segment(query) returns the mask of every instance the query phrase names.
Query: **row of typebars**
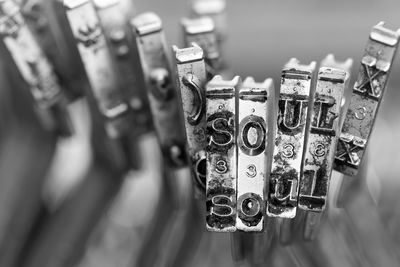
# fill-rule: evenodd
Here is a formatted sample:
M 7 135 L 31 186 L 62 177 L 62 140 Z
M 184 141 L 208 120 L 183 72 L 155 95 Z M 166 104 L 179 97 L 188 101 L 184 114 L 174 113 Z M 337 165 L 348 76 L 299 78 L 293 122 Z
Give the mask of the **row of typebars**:
M 349 85 L 352 60 L 337 62 L 332 55 L 325 57 L 318 69 L 315 61 L 306 66 L 292 58 L 283 68 L 279 88 L 275 90 L 272 78 L 259 83 L 250 77 L 243 80 L 238 76 L 230 80 L 224 78 L 231 76 L 223 57 L 226 34 L 225 1 L 194 1 L 191 17 L 181 20 L 183 49 L 173 45 L 171 61 L 160 18 L 154 13 L 134 14 L 131 1 L 107 0 L 68 0 L 42 4 L 47 1 L 4 0 L 0 2 L 0 32 L 2 39 L 1 48 L 14 64 L 20 76 L 28 86 L 40 120 L 46 128 L 65 138 L 73 134 L 74 128 L 69 118 L 67 105 L 83 95 L 87 97 L 92 113 L 107 151 L 103 155 L 118 168 L 127 169 L 136 168 L 138 157 L 134 141 L 152 129 L 156 132 L 164 160 L 169 169 L 191 168 L 197 196 L 206 201 L 206 226 L 208 230 L 222 232 L 259 232 L 267 230 L 267 217 L 294 219 L 298 209 L 306 212 L 308 220 L 318 220 L 326 206 L 332 170 L 351 176 L 355 176 L 363 159 L 397 48 L 400 32 L 392 31 L 380 23 L 373 27 L 369 37 L 354 86 Z M 59 52 L 58 47 L 67 47 L 68 54 Z M 55 33 L 63 35 L 62 42 Z M 82 82 L 81 73 L 87 74 Z

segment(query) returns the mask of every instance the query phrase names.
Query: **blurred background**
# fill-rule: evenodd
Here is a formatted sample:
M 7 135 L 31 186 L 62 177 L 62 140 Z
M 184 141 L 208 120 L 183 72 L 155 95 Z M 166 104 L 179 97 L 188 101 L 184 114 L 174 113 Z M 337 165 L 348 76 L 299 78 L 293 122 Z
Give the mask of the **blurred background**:
M 141 168 L 123 174 L 116 168 L 97 162 L 92 147 L 93 128 L 87 105 L 81 99 L 69 105 L 76 131 L 72 138 L 60 140 L 41 128 L 32 110 L 28 93 L 15 89 L 22 87 L 3 56 L 0 65 L 0 108 L 2 112 L 0 123 L 0 267 L 48 267 L 77 266 L 81 267 L 176 266 L 286 266 L 400 266 L 400 201 L 398 197 L 400 164 L 400 135 L 400 89 L 400 58 L 396 59 L 370 142 L 368 157 L 358 178 L 344 180 L 345 188 L 338 197 L 339 208 L 332 204 L 322 222 L 317 238 L 313 242 L 296 241 L 284 247 L 274 238 L 272 247 L 265 246 L 265 253 L 259 261 L 252 259 L 254 248 L 245 246 L 243 253 L 236 253 L 237 258 L 232 257 L 230 234 L 205 233 L 204 216 L 189 215 L 170 203 L 169 195 L 178 194 L 173 190 L 164 190 L 162 158 L 153 133 L 144 135 L 139 142 Z M 354 58 L 352 86 L 371 27 L 383 20 L 391 30 L 400 28 L 400 2 L 396 0 L 354 0 L 350 1 L 296 0 L 277 1 L 253 0 L 247 1 L 227 0 L 228 37 L 224 57 L 234 75 L 253 76 L 258 82 L 273 77 L 277 88 L 282 67 L 293 56 L 302 62 L 319 61 L 332 52 L 338 60 Z M 134 0 L 135 12 L 153 11 L 162 18 L 169 46 L 176 44 L 182 48 L 180 19 L 189 15 L 189 0 Z M 331 183 L 336 184 L 343 178 L 335 172 Z M 200 202 L 189 208 L 201 210 L 204 202 Z M 174 236 L 164 237 L 169 230 Z M 174 225 L 175 220 L 183 223 Z

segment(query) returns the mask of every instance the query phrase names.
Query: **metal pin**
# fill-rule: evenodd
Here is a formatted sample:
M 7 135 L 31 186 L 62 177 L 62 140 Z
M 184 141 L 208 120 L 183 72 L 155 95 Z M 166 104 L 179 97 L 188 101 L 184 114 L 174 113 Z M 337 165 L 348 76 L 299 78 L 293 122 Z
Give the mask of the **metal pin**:
M 341 103 L 345 86 L 346 73 L 344 70 L 321 67 L 318 74 L 318 79 L 314 96 L 314 107 L 311 116 L 311 125 L 305 150 L 305 158 L 301 176 L 298 207 L 306 211 L 321 212 L 325 209 L 327 195 L 328 193 L 337 140 L 339 133 L 339 119 L 341 108 Z
M 161 20 L 155 13 L 144 13 L 137 16 L 131 21 L 131 25 L 136 37 L 137 48 L 139 53 L 149 97 L 151 111 L 153 116 L 153 122 L 165 158 L 167 158 L 172 167 L 182 167 L 186 165 L 185 144 L 185 136 L 183 128 L 180 118 L 180 104 L 177 96 L 177 92 L 174 87 L 172 74 L 167 56 L 166 43 Z
M 357 80 L 354 86 L 351 99 L 337 147 L 335 161 L 334 169 L 344 174 L 352 176 L 356 175 L 366 149 L 384 91 L 387 85 L 388 78 L 398 45 L 400 30 L 396 32 L 386 28 L 382 22 L 372 28 L 366 48 Z
M 206 134 L 205 130 L 207 125 L 205 116 L 206 100 L 204 87 L 207 81 L 206 70 L 203 50 L 197 44 L 193 43 L 191 47 L 180 49 L 175 46 L 173 48 L 175 55 L 177 79 L 177 84 L 180 89 L 183 109 L 187 140 L 188 150 L 192 165 L 193 175 L 198 185 L 205 189 L 206 166 L 205 149 L 207 145 Z
M 118 74 L 118 78 L 121 83 L 124 96 L 133 112 L 132 124 L 134 125 L 131 130 L 135 136 L 148 132 L 151 129 L 152 123 L 149 105 L 141 70 L 140 61 L 134 50 L 132 33 L 128 27 L 128 23 L 133 16 L 133 9 L 131 1 L 121 0 L 95 0 L 94 3 L 97 9 L 100 22 L 104 32 L 105 37 L 109 45 Z
M 272 143 L 271 132 L 267 121 L 271 121 L 269 112 L 273 110 L 267 106 L 271 106 L 275 99 L 269 94 L 274 91 L 272 79 L 268 79 L 263 83 L 256 83 L 253 78 L 249 78 L 245 79 L 240 89 L 238 103 L 238 121 L 239 119 L 237 139 L 238 152 L 237 172 L 238 176 L 237 187 L 237 213 L 236 226 L 238 230 L 249 232 L 259 232 L 263 230 L 265 205 L 264 194 L 267 183 L 266 179 L 268 178 L 271 164 L 271 157 L 267 157 L 267 152 Z
M 220 52 L 217 37 L 213 20 L 207 17 L 200 17 L 202 18 L 190 19 L 186 18 L 182 19 L 181 23 L 183 28 L 184 42 L 187 47 L 193 42 L 197 43 L 204 51 L 205 59 L 207 65 L 207 69 L 209 77 L 213 77 L 220 72 L 222 65 Z
M 10 54 L 22 77 L 29 87 L 37 106 L 37 111 L 45 127 L 58 133 L 63 136 L 71 135 L 73 131 L 66 105 L 66 99 L 62 88 L 51 64 L 45 54 L 27 25 L 21 13 L 20 7 L 13 0 L 8 0 L 0 2 L 0 34 L 6 48 Z
M 206 134 L 208 143 L 206 149 L 207 167 L 206 188 L 207 210 L 206 222 L 208 230 L 220 232 L 232 232 L 236 231 L 236 184 L 237 179 L 236 174 L 236 135 L 235 131 L 236 125 L 236 92 L 241 82 L 240 77 L 236 77 L 231 81 L 222 80 L 222 76 L 215 76 L 206 86 L 206 115 L 207 125 Z
M 291 59 L 288 64 L 284 67 L 282 75 L 280 93 L 276 135 L 269 189 L 267 208 L 267 215 L 272 217 L 291 218 L 295 217 L 297 207 L 300 175 L 303 162 L 303 154 L 307 120 L 312 78 L 316 63 L 313 62 L 309 65 L 301 65 L 297 59 Z
M 83 62 L 91 87 L 93 96 L 99 111 L 103 117 L 105 122 L 105 128 L 109 137 L 114 139 L 120 137 L 126 133 L 126 124 L 120 122 L 129 112 L 129 106 L 123 99 L 110 52 L 107 46 L 105 37 L 96 13 L 95 7 L 90 0 L 64 0 L 64 5 L 69 23 L 76 41 L 77 46 Z
M 226 5 L 226 0 L 193 0 L 191 5 L 191 9 L 193 17 L 208 17 L 212 18 L 215 24 L 218 42 L 221 44 L 226 38 L 227 32 Z

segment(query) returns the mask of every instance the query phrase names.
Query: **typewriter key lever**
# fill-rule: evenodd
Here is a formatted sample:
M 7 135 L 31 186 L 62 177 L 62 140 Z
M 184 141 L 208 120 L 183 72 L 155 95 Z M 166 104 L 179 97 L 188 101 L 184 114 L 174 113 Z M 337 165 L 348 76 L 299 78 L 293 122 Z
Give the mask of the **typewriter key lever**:
M 300 65 L 299 60 L 293 59 L 284 67 L 282 74 L 277 123 L 274 152 L 267 204 L 267 215 L 272 217 L 289 218 L 294 218 L 296 215 L 301 169 L 304 162 L 303 155 L 304 153 L 305 137 L 307 130 L 308 109 L 311 95 L 311 83 L 316 64 L 315 61 L 308 65 Z
M 204 88 L 207 81 L 206 68 L 204 60 L 204 55 L 203 51 L 197 44 L 193 43 L 191 47 L 180 49 L 174 46 L 172 51 L 175 53 L 176 73 L 176 83 L 179 88 L 182 101 L 183 113 L 187 139 L 188 152 L 191 162 L 192 171 L 196 182 L 200 187 L 205 189 L 205 148 L 207 144 L 206 139 L 206 120 L 205 115 L 206 101 Z
M 28 86 L 36 104 L 36 110 L 45 128 L 55 132 L 62 136 L 70 136 L 73 132 L 72 126 L 67 108 L 67 100 L 52 65 L 44 53 L 38 42 L 28 27 L 21 13 L 20 7 L 12 0 L 0 1 L 0 34 L 4 44 L 20 74 Z
M 138 49 L 149 100 L 154 125 L 164 157 L 168 162 L 171 167 L 178 168 L 184 167 L 187 163 L 185 148 L 185 138 L 184 129 L 181 119 L 180 104 L 177 95 L 177 91 L 174 86 L 174 80 L 168 59 L 164 32 L 163 32 L 161 19 L 155 13 L 144 13 L 135 17 L 131 22 L 131 26 L 136 38 L 137 49 Z
M 399 44 L 400 30 L 394 31 L 389 29 L 384 26 L 384 21 L 373 27 L 366 46 L 365 53 L 362 59 L 360 69 L 357 80 L 353 88 L 353 92 L 337 146 L 334 170 L 350 176 L 356 175 L 364 154 L 367 148 L 368 143 L 382 98 L 385 91 L 395 55 Z

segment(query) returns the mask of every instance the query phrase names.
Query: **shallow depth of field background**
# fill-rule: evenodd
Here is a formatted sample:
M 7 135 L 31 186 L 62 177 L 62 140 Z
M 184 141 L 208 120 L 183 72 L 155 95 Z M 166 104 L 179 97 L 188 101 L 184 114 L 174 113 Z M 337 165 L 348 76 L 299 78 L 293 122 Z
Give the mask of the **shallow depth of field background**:
M 354 59 L 352 80 L 353 84 L 371 27 L 382 20 L 387 21 L 387 26 L 393 29 L 400 28 L 400 2 L 396 0 L 373 1 L 369 0 L 338 0 L 334 1 L 320 0 L 287 0 L 283 1 L 273 0 L 228 0 L 228 36 L 226 58 L 234 74 L 244 77 L 252 76 L 261 81 L 268 77 L 273 77 L 278 88 L 281 68 L 291 57 L 298 57 L 304 64 L 314 60 L 319 62 L 329 53 L 333 53 L 339 61 L 350 57 Z M 376 207 L 372 207 L 380 217 L 377 228 L 387 230 L 386 234 L 390 237 L 391 241 L 385 240 L 388 236 L 382 236 L 380 242 L 375 242 L 376 235 L 369 235 L 375 228 L 366 222 L 354 235 L 359 235 L 359 240 L 345 239 L 340 241 L 334 240 L 331 233 L 326 230 L 325 239 L 332 239 L 332 247 L 343 244 L 343 255 L 328 246 L 321 249 L 331 256 L 321 266 L 357 266 L 363 264 L 373 266 L 377 263 L 384 264 L 385 253 L 370 245 L 374 243 L 383 243 L 395 250 L 395 259 L 400 255 L 400 238 L 398 234 L 400 227 L 398 191 L 400 187 L 399 173 L 400 169 L 400 141 L 400 89 L 400 57 L 397 56 L 371 141 L 369 151 L 370 161 L 367 180 L 369 194 Z M 136 3 L 138 12 L 153 11 L 159 14 L 163 20 L 169 44 L 181 44 L 179 21 L 181 17 L 188 14 L 187 1 L 179 0 L 143 0 Z M 199 252 L 192 266 L 233 266 L 230 256 L 229 236 L 218 235 L 210 240 L 207 250 Z M 286 261 L 281 258 L 300 258 L 290 251 L 270 256 L 279 258 L 272 261 L 271 266 L 289 266 L 297 261 Z M 363 220 L 369 220 L 368 207 L 359 208 L 359 214 L 349 214 L 362 224 Z M 310 247 L 307 252 L 317 255 L 319 249 Z M 100 266 L 96 264 L 82 264 L 82 266 Z M 358 261 L 346 260 L 355 257 Z M 340 225 L 340 218 L 334 223 Z M 312 264 L 318 266 L 318 261 Z M 344 254 L 352 255 L 347 258 Z M 351 226 L 348 231 L 353 231 Z M 106 259 L 96 254 L 101 259 Z
M 400 28 L 400 0 L 333 0 L 227 0 L 228 38 L 224 53 L 232 73 L 241 77 L 252 76 L 259 82 L 269 77 L 274 78 L 275 88 L 279 89 L 279 80 L 282 67 L 291 57 L 297 57 L 302 63 L 319 62 L 329 53 L 333 53 L 339 61 L 352 57 L 354 61 L 351 86 L 353 85 L 371 28 L 380 21 L 385 21 L 390 29 Z M 274 267 L 311 266 L 347 267 L 360 266 L 376 267 L 400 266 L 400 201 L 398 194 L 400 187 L 400 54 L 395 61 L 369 147 L 369 158 L 365 180 L 365 189 L 354 188 L 354 196 L 342 212 L 336 212 L 322 229 L 318 242 L 295 247 L 279 247 L 271 256 L 269 265 Z M 122 189 L 99 223 L 95 226 L 87 247 L 76 266 L 83 267 L 131 267 L 139 252 L 149 220 L 154 216 L 153 212 L 160 193 L 160 157 L 154 137 L 145 138 L 143 145 L 149 152 L 144 159 L 145 167 L 150 171 L 144 176 L 134 172 L 127 177 Z M 136 13 L 153 11 L 162 18 L 169 46 L 176 45 L 182 48 L 180 18 L 189 15 L 189 0 L 135 0 Z M 232 263 L 229 235 L 207 233 L 188 267 L 214 267 L 247 266 L 242 263 Z M 69 147 L 70 151 L 58 160 L 64 166 L 57 166 L 63 170 L 68 165 L 84 174 L 90 164 L 88 135 L 82 138 L 78 141 L 64 143 L 62 147 Z M 56 166 L 46 186 L 51 193 L 43 192 L 43 198 L 49 203 L 60 201 L 79 183 L 79 179 L 57 171 Z M 59 225 L 54 227 L 54 233 L 62 232 L 64 227 L 70 224 L 68 217 Z M 6 234 L 1 224 L 7 211 L 0 210 L 0 241 Z M 79 131 L 86 132 L 88 123 L 87 118 L 80 122 Z M 6 202 L 13 197 L 0 194 L 0 204 Z M 11 160 L 0 165 L 5 169 L 16 163 Z M 84 114 L 88 111 L 78 106 L 75 113 Z M 25 156 L 41 158 L 42 153 L 30 155 Z M 37 170 L 32 167 L 32 175 Z M 8 190 L 0 188 L 0 193 Z M 17 169 L 25 166 L 12 166 Z M 166 244 L 165 250 L 172 244 Z

